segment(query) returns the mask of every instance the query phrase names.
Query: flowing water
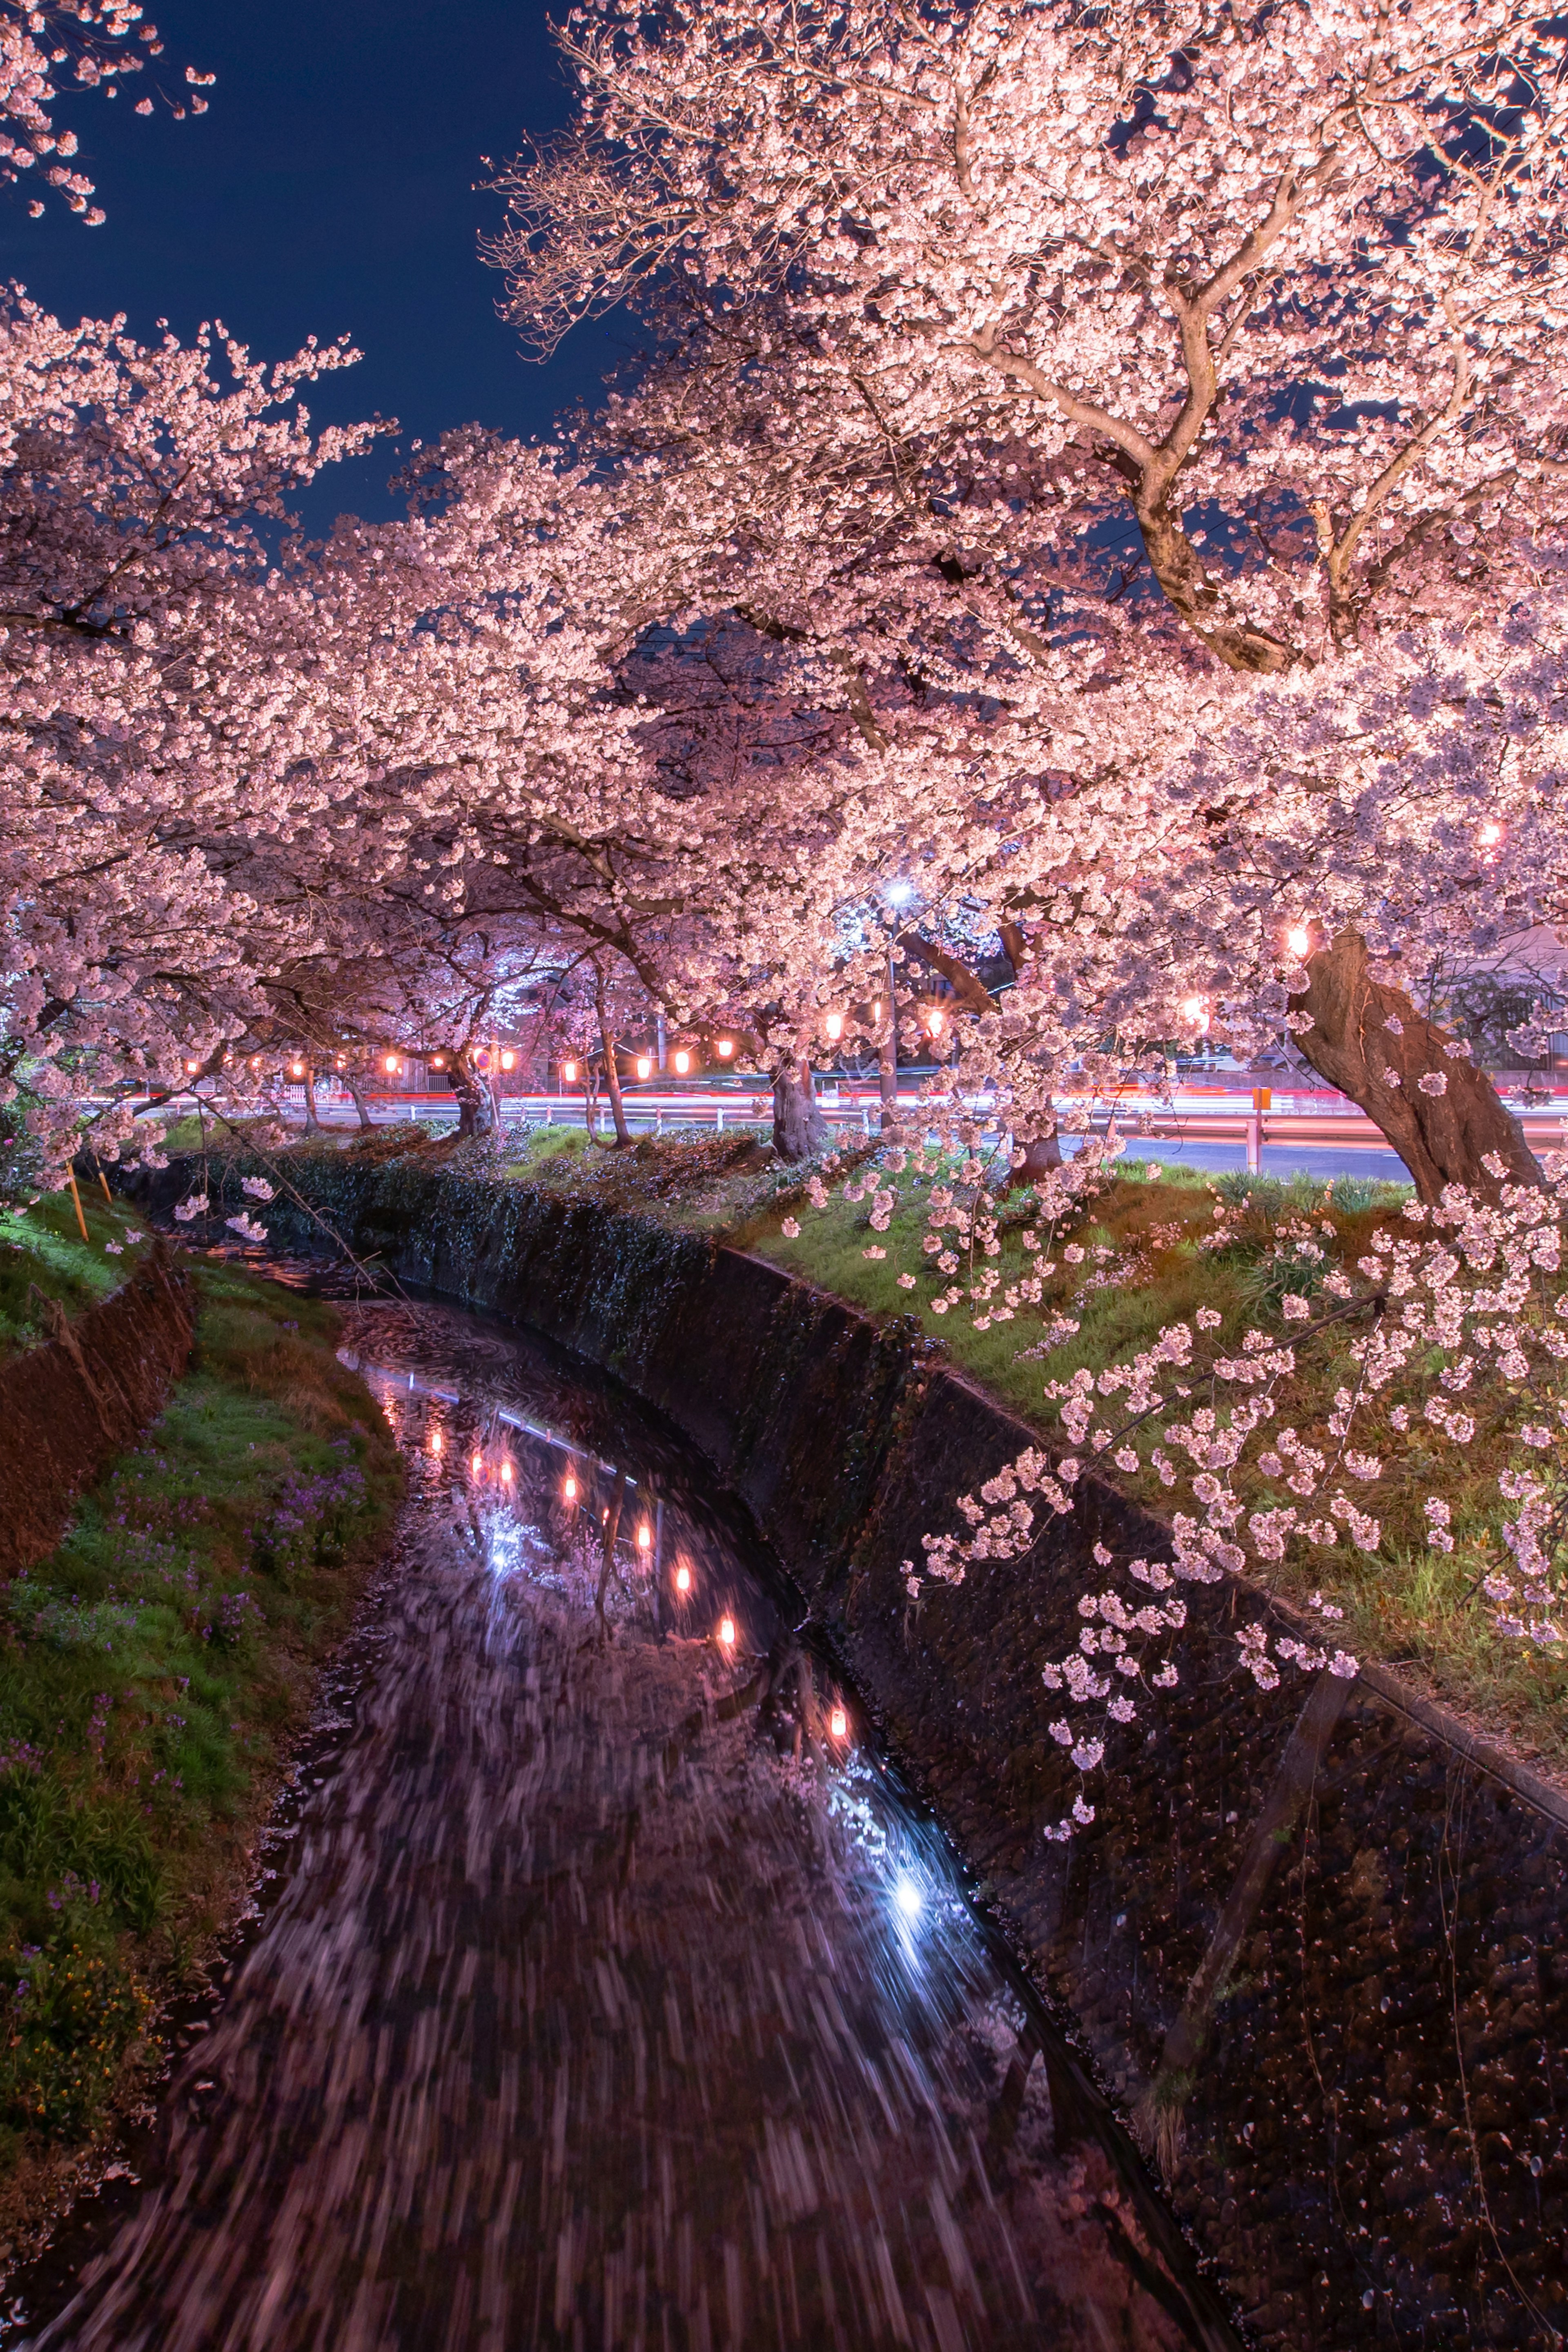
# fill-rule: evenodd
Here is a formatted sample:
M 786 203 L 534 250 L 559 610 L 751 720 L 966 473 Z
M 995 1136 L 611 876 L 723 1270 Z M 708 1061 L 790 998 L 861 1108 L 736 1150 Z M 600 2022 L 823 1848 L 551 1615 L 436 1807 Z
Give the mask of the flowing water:
M 414 1471 L 399 1546 L 338 1673 L 269 1851 L 265 1908 L 212 1991 L 110 2204 L 73 2224 L 24 2288 L 8 2343 L 86 2352 L 523 2352 L 531 2346 L 731 2352 L 739 2347 L 1160 2347 L 1227 2341 L 1173 2234 L 1110 2144 L 1065 2111 L 1072 2066 L 1027 2008 L 971 1911 L 940 1837 L 900 1796 L 853 1700 L 795 1627 L 801 1608 L 707 1476 L 615 1391 L 548 1349 L 452 1309 L 381 1303 L 350 1310 L 344 1345 L 383 1402 Z

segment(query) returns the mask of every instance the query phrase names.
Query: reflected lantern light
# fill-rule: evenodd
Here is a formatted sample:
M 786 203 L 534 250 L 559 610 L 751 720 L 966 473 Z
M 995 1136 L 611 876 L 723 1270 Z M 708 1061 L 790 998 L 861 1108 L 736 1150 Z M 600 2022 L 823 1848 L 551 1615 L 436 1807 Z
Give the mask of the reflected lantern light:
M 733 1619 L 727 1615 L 721 1618 L 718 1630 L 718 1640 L 722 1646 L 728 1649 L 734 1646 L 736 1639 L 736 1631 Z
M 477 1477 L 482 1474 L 483 1459 L 481 1453 L 476 1452 L 471 1458 L 471 1472 Z
M 676 1570 L 674 1580 L 677 1591 L 684 1595 L 689 1592 L 692 1580 L 689 1567 L 682 1562 Z
M 577 1484 L 574 1475 L 569 1471 L 564 1478 L 563 1487 L 563 1496 L 566 1503 L 571 1504 L 575 1501 L 578 1491 Z
M 646 1551 L 651 1547 L 652 1532 L 647 1522 L 644 1521 L 637 1526 L 637 1543 L 639 1550 Z
M 835 1706 L 831 1711 L 829 1721 L 830 1736 L 837 1740 L 842 1740 L 847 1737 L 848 1726 L 847 1713 L 843 1706 Z
M 432 1454 L 438 1455 L 442 1453 L 444 1442 L 442 1432 L 437 1428 L 431 1431 L 429 1444 Z
M 504 1459 L 500 1467 L 500 1476 L 503 1484 L 510 1484 L 513 1476 L 513 1466 L 510 1459 Z

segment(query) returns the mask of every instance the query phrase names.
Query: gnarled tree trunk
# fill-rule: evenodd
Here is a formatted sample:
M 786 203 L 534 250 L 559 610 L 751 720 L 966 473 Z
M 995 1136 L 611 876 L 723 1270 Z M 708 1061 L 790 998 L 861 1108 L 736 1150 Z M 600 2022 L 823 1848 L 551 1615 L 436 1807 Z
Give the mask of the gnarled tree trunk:
M 353 1071 L 344 1073 L 344 1082 L 353 1102 L 361 1129 L 369 1131 L 374 1126 L 365 1097 L 363 1079 Z
M 773 1079 L 773 1144 L 780 1158 L 787 1162 L 801 1162 L 826 1150 L 831 1139 L 828 1125 L 817 1106 L 809 1066 L 795 1059 L 783 1065 Z
M 309 1064 L 304 1066 L 303 1094 L 306 1132 L 321 1132 L 321 1123 L 318 1113 L 315 1093 L 314 1072 Z
M 458 1107 L 458 1136 L 464 1138 L 493 1133 L 496 1127 L 494 1098 L 484 1077 L 473 1068 L 466 1051 L 457 1051 L 452 1055 L 453 1086 Z
M 1310 1015 L 1311 1027 L 1295 1034 L 1295 1044 L 1313 1069 L 1356 1102 L 1380 1129 L 1409 1170 L 1420 1199 L 1435 1203 L 1447 1183 L 1456 1182 L 1494 1198 L 1502 1181 L 1540 1186 L 1543 1176 L 1517 1118 L 1505 1108 L 1489 1078 L 1463 1054 L 1450 1055 L 1445 1049 L 1456 1041 L 1420 1013 L 1404 992 L 1372 978 L 1364 940 L 1347 929 L 1310 955 L 1306 964 L 1308 988 L 1292 998 L 1293 1008 Z M 1423 1092 L 1419 1080 L 1436 1074 L 1445 1081 L 1441 1091 Z M 1503 1166 L 1501 1179 L 1481 1164 L 1489 1154 Z
M 1010 1192 L 1026 1188 L 1050 1171 L 1063 1165 L 1058 1130 L 1054 1121 L 1047 1133 L 1026 1140 L 1019 1139 L 1023 1155 L 1022 1161 L 1011 1168 L 1005 1189 Z

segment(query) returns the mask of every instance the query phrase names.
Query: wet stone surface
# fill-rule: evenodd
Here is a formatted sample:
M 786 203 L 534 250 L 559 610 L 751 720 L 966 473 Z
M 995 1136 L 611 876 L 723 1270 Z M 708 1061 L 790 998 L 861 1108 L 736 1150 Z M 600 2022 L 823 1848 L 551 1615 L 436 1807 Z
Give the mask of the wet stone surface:
M 714 2352 L 738 2347 L 1173 2347 L 1195 2340 L 1107 2155 L 1055 2119 L 1037 2034 L 974 1924 L 941 1841 L 900 1802 L 852 1705 L 790 1631 L 797 1603 L 684 1458 L 618 1399 L 549 1352 L 451 1310 L 378 1304 L 352 1311 L 347 1341 L 417 1468 L 400 1544 L 265 1861 L 267 1907 L 187 2039 L 118 2200 L 72 2224 L 21 2289 L 6 2343 L 132 2352 L 506 2351 L 535 2344 Z

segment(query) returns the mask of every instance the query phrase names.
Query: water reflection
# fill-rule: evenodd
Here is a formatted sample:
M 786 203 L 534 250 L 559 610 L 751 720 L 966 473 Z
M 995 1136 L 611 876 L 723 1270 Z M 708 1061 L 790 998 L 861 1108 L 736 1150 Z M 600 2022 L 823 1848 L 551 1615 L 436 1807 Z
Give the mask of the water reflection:
M 302 1805 L 286 1884 L 206 2035 L 175 2070 L 137 2199 L 33 2344 L 128 2352 L 512 2351 L 535 2344 L 720 2352 L 725 2347 L 1173 2347 L 1199 2340 L 1117 2174 L 1092 2145 L 1059 2146 L 1037 2037 L 976 1930 L 939 1840 L 899 1801 L 858 1727 L 853 1701 L 793 1630 L 786 1595 L 684 1462 L 619 1401 L 547 1354 L 446 1309 L 364 1305 L 349 1315 L 349 1346 L 407 1453 L 413 1494 L 346 1745 Z

